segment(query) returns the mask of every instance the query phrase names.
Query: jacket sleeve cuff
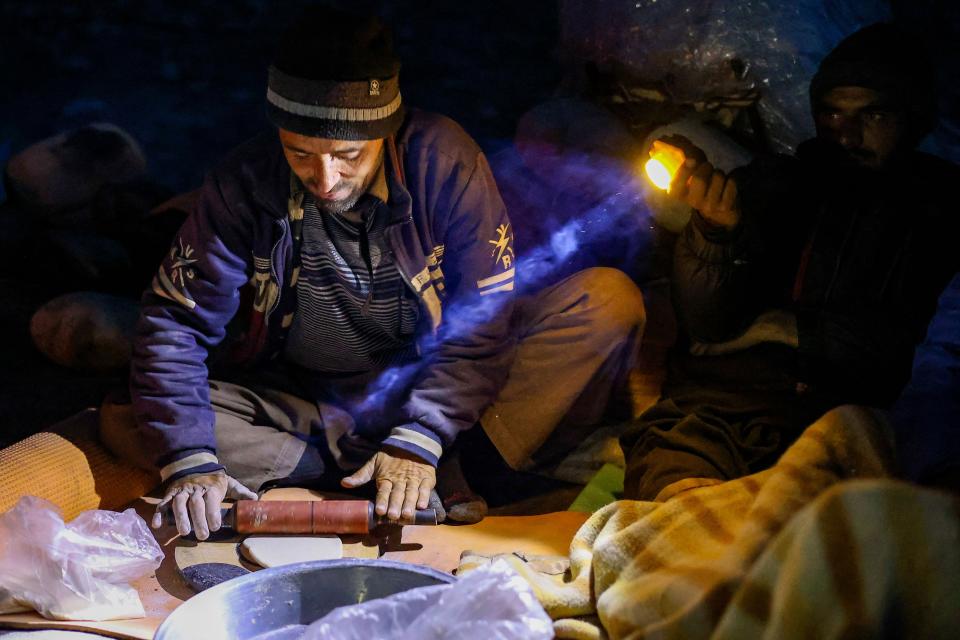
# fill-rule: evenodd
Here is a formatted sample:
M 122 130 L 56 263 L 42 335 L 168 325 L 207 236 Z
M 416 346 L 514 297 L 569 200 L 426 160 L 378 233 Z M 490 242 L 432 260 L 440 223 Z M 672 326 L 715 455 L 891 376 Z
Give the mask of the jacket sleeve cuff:
M 161 480 L 164 482 L 199 473 L 211 473 L 224 469 L 214 454 L 204 450 L 186 451 L 176 459 L 167 464 L 160 469 Z
M 738 224 L 731 229 L 727 229 L 711 224 L 701 215 L 699 211 L 694 210 L 691 219 L 691 223 L 702 238 L 706 241 L 713 244 L 728 244 L 732 243 L 738 239 L 742 225 Z
M 388 438 L 383 441 L 383 445 L 402 450 L 416 456 L 432 466 L 436 466 L 443 452 L 442 446 L 438 436 L 422 426 L 417 424 L 409 424 L 393 428 Z

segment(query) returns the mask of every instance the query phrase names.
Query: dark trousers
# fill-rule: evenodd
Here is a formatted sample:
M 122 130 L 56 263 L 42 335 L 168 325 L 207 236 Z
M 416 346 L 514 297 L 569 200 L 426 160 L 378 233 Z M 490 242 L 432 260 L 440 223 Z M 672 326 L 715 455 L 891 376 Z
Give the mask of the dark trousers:
M 727 358 L 706 356 L 673 361 L 672 380 L 665 385 L 662 399 L 642 414 L 620 438 L 626 461 L 624 498 L 653 501 L 669 484 L 688 478 L 732 479 L 751 474 L 771 466 L 804 429 L 833 405 L 812 393 L 798 393 L 792 354 L 776 347 L 765 348 Z

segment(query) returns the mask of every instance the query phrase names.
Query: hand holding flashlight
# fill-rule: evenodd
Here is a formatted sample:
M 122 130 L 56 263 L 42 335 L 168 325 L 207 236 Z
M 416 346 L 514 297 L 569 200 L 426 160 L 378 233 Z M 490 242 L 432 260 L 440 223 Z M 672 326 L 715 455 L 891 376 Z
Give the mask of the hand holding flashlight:
M 698 211 L 704 220 L 713 225 L 725 229 L 731 229 L 739 223 L 740 215 L 737 198 L 737 185 L 733 178 L 714 168 L 707 160 L 704 152 L 687 139 L 676 134 L 655 140 L 650 150 L 650 158 L 644 166 L 648 178 L 658 187 L 668 192 L 670 196 L 684 202 Z

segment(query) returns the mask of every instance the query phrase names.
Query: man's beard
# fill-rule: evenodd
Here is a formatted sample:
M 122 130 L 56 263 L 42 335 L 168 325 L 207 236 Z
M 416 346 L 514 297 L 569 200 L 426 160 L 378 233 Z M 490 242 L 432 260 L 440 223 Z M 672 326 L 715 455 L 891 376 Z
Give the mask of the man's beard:
M 344 198 L 337 200 L 326 200 L 314 197 L 318 209 L 322 212 L 334 214 L 343 214 L 353 209 L 366 190 L 365 188 L 359 187 Z
M 377 162 L 366 178 L 363 184 L 354 189 L 346 197 L 336 200 L 324 200 L 320 198 L 314 198 L 319 211 L 334 214 L 342 214 L 353 210 L 357 203 L 367 192 L 379 173 L 384 159 L 384 151 L 381 149 Z M 342 187 L 339 182 L 331 191 L 335 191 Z
M 866 150 L 856 149 L 845 149 L 848 163 L 853 166 L 863 169 L 876 169 L 880 168 L 880 162 L 878 156 L 874 153 Z

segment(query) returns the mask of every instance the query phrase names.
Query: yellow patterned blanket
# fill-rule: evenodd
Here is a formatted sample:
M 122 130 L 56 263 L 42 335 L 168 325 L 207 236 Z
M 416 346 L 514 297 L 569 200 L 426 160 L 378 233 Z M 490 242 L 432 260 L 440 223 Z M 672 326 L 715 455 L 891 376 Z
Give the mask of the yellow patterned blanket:
M 892 439 L 880 414 L 856 407 L 840 407 L 810 426 L 772 469 L 721 484 L 688 479 L 671 486 L 661 502 L 620 501 L 600 509 L 580 528 L 571 545 L 569 572 L 554 576 L 517 556 L 503 556 L 532 584 L 561 638 L 749 638 L 951 637 L 960 615 L 960 505 L 954 496 L 884 479 L 892 471 Z M 464 556 L 459 572 L 467 572 L 485 559 Z

